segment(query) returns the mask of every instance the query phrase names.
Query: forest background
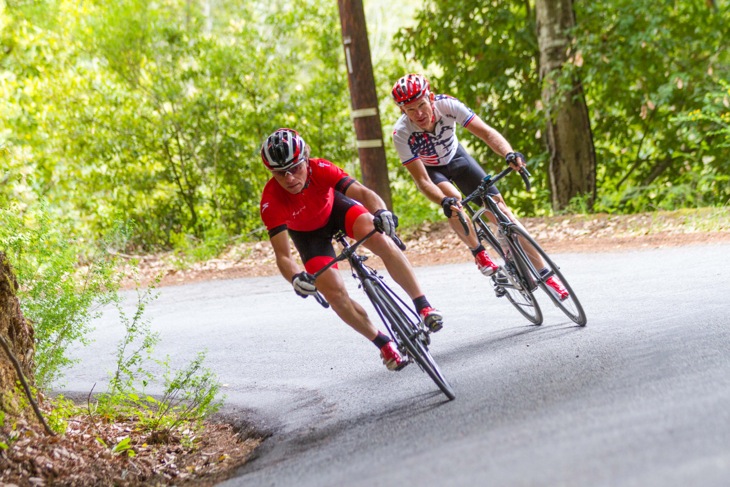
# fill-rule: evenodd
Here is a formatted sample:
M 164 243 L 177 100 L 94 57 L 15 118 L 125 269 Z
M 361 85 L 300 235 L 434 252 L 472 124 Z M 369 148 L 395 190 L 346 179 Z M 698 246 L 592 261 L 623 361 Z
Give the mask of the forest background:
M 18 275 L 21 310 L 35 326 L 35 380 L 42 389 L 60 378 L 69 345 L 84 340 L 97 305 L 117 299 L 119 256 L 171 251 L 192 260 L 210 259 L 236 243 L 266 239 L 258 208 L 261 191 L 269 176 L 258 156 L 262 140 L 277 127 L 295 127 L 311 146 L 313 155 L 330 159 L 358 178 L 360 174 L 336 1 L 148 0 L 4 0 L 0 4 L 0 246 Z M 726 208 L 730 199 L 730 5 L 728 1 L 577 0 L 572 2 L 576 23 L 567 33 L 566 63 L 556 81 L 568 95 L 578 79 L 585 99 L 595 153 L 595 195 L 577 195 L 559 213 L 632 213 L 685 208 Z M 534 1 L 410 1 L 365 3 L 394 210 L 405 228 L 442 219 L 440 209 L 421 196 L 394 152 L 388 132 L 400 113 L 388 97 L 393 83 L 406 72 L 426 73 L 435 91 L 460 98 L 529 158 L 534 188 L 527 194 L 519 178 L 506 178 L 500 187 L 511 207 L 522 216 L 548 216 L 557 213 L 551 199 L 549 151 L 545 142 L 546 117 Z M 464 130 L 461 140 L 492 174 L 505 163 Z
M 329 159 L 360 176 L 336 2 L 317 0 L 298 2 L 126 0 L 118 1 L 6 1 L 1 15 L 0 205 L 17 219 L 45 211 L 69 235 L 91 245 L 123 224 L 130 229 L 119 250 L 138 252 L 204 246 L 216 254 L 232 241 L 265 238 L 258 211 L 259 196 L 268 176 L 258 154 L 262 140 L 277 127 L 295 127 L 312 147 L 313 154 Z M 567 70 L 582 80 L 596 154 L 596 199 L 592 207 L 578 196 L 565 212 L 634 212 L 727 204 L 730 142 L 730 15 L 727 2 L 614 0 L 574 3 L 576 20 Z M 507 137 L 515 148 L 528 156 L 535 179 L 533 193 L 522 193 L 519 177 L 500 185 L 510 204 L 526 217 L 551 214 L 538 52 L 531 1 L 453 2 L 437 0 L 424 3 L 373 4 L 368 11 L 371 28 L 371 48 L 395 211 L 406 225 L 439 219 L 439 209 L 421 197 L 394 152 L 388 133 L 399 112 L 389 99 L 390 86 L 405 72 L 424 71 L 437 92 L 456 96 Z M 501 169 L 503 162 L 464 130 L 462 140 L 490 171 Z

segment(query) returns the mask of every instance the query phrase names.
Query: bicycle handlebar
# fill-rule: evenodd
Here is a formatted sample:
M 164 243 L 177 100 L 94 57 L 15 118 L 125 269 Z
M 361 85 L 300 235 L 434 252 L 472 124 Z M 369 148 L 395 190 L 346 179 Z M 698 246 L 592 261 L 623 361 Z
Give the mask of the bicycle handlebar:
M 371 231 L 361 239 L 352 244 L 348 245 L 345 249 L 331 261 L 315 273 L 312 275 L 315 280 L 322 274 L 338 262 L 348 259 L 355 251 L 358 247 L 378 231 L 374 229 Z
M 374 229 L 361 239 L 352 244 L 346 245 L 342 252 L 331 261 L 311 276 L 313 281 L 338 262 L 348 259 L 353 255 L 359 246 L 378 231 Z M 319 304 L 320 304 L 327 309 L 330 305 L 318 290 L 314 296 Z M 406 246 L 402 240 L 396 235 L 391 237 L 396 244 L 402 251 L 406 250 Z M 340 238 L 344 238 L 343 234 Z
M 508 174 L 514 170 L 510 167 L 508 167 L 494 177 L 487 175 L 482 181 L 474 192 L 462 199 L 462 205 L 470 202 L 477 198 L 486 195 L 487 189 L 493 185 Z M 531 186 L 529 178 L 531 175 L 526 167 L 524 167 L 519 172 L 524 182 L 527 191 L 531 191 Z
M 464 230 L 466 236 L 468 236 L 470 232 L 468 223 L 467 222 L 461 210 L 457 211 L 458 218 Z
M 508 167 L 493 178 L 489 174 L 484 178 L 476 190 L 461 201 L 464 204 L 468 203 L 480 196 L 483 196 L 488 188 L 494 184 L 513 170 L 511 167 Z M 531 190 L 529 178 L 531 175 L 526 167 L 523 167 L 519 172 L 525 184 L 527 191 Z M 470 234 L 469 226 L 464 216 L 462 211 L 458 211 L 458 217 L 466 236 Z

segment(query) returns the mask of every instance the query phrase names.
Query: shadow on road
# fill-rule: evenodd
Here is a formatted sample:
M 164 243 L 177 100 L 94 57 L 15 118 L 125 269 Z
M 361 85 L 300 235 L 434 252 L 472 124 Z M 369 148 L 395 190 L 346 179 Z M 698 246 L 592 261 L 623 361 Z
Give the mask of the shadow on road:
M 569 321 L 565 323 L 546 325 L 528 325 L 499 330 L 489 333 L 484 337 L 476 337 L 473 341 L 444 353 L 439 353 L 438 344 L 431 346 L 430 350 L 438 363 L 443 366 L 451 362 L 457 361 L 461 362 L 467 359 L 477 358 L 485 353 L 508 347 L 520 346 L 526 343 L 525 337 L 532 337 L 538 334 L 548 340 L 556 339 L 586 328 L 575 325 Z M 448 370 L 444 371 L 448 378 Z

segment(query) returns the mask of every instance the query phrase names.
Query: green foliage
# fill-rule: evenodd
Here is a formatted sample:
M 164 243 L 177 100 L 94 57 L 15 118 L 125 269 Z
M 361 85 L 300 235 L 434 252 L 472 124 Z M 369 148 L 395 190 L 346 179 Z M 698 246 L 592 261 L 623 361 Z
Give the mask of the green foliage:
M 75 222 L 75 232 L 90 241 L 113 230 L 118 220 L 134 223 L 127 250 L 175 249 L 182 264 L 211 255 L 232 241 L 264 237 L 258 210 L 259 195 L 268 177 L 257 155 L 261 141 L 278 126 L 296 127 L 311 145 L 314 155 L 329 158 L 357 177 L 360 173 L 349 109 L 350 104 L 336 3 L 320 0 L 263 3 L 238 0 L 211 3 L 207 13 L 200 2 L 135 0 L 75 2 L 63 0 L 3 3 L 0 13 L 0 209 L 16 202 L 20 210 L 43 199 L 52 212 Z M 714 11 L 702 2 L 651 3 L 647 0 L 574 2 L 577 20 L 564 77 L 583 80 L 598 158 L 598 211 L 631 211 L 675 205 L 724 204 L 729 196 L 726 182 L 730 152 L 725 103 L 730 61 L 725 39 L 730 37 L 729 2 L 719 1 Z M 507 178 L 499 187 L 520 215 L 549 213 L 548 159 L 543 140 L 545 110 L 541 100 L 534 2 L 457 2 L 426 0 L 413 23 L 394 36 L 397 58 L 384 51 L 382 37 L 375 39 L 374 66 L 395 208 L 406 225 L 440 218 L 438 208 L 416 192 L 406 170 L 399 165 L 388 132 L 399 113 L 388 97 L 393 81 L 406 72 L 422 71 L 430 77 L 435 91 L 459 97 L 531 159 L 535 191 L 525 195 L 519 178 Z M 460 131 L 460 139 L 492 175 L 505 163 L 466 131 Z M 385 9 L 386 20 L 412 13 L 409 5 Z
M 220 402 L 215 400 L 220 388 L 213 373 L 202 366 L 206 354 L 202 352 L 184 368 L 173 373 L 167 366 L 164 377 L 164 390 L 162 398 L 158 400 L 148 396 L 145 400 L 152 406 L 144 411 L 147 413 L 139 418 L 147 429 L 155 431 L 162 430 L 169 433 L 183 424 L 199 421 L 220 409 Z
M 73 417 L 80 415 L 82 411 L 80 407 L 70 400 L 61 395 L 60 395 L 50 400 L 51 406 L 50 410 L 45 416 L 46 421 L 52 430 L 59 434 L 63 434 L 66 430 L 68 426 L 68 420 Z
M 712 9 L 702 2 L 650 2 L 646 0 L 610 0 L 593 2 L 574 2 L 577 21 L 563 85 L 574 77 L 582 80 L 588 104 L 598 163 L 598 212 L 643 211 L 657 208 L 726 204 L 729 196 L 726 181 L 730 156 L 727 133 L 725 80 L 730 78 L 730 51 L 726 48 L 730 32 L 730 5 L 725 0 Z M 449 2 L 445 0 L 429 0 L 418 13 L 416 26 L 399 31 L 395 44 L 409 63 L 423 63 L 436 91 L 449 93 L 461 99 L 533 160 L 536 192 L 532 199 L 508 198 L 509 203 L 527 214 L 538 214 L 548 209 L 547 154 L 541 142 L 545 112 L 541 103 L 533 2 Z M 486 146 L 465 134 L 463 138 L 490 171 L 496 171 L 501 163 L 488 154 Z M 506 180 L 501 189 L 512 195 L 519 187 L 519 180 Z
M 190 263 L 205 261 L 213 258 L 219 255 L 230 242 L 229 236 L 220 228 L 214 228 L 205 232 L 201 238 L 182 233 L 172 233 L 170 236 L 170 242 L 175 253 L 177 266 L 181 269 L 187 268 Z
M 710 113 L 718 108 L 714 103 L 722 82 L 730 77 L 730 56 L 726 42 L 730 34 L 730 13 L 727 2 L 719 2 L 716 12 L 701 2 L 659 2 L 614 0 L 579 4 L 576 50 L 584 61 L 579 69 L 587 92 L 598 159 L 602 163 L 599 168 L 599 199 L 613 206 L 597 206 L 597 210 L 642 211 L 653 208 L 724 204 L 729 196 L 724 181 L 728 172 L 728 133 L 717 132 L 715 123 L 703 117 L 692 118 L 693 112 Z
M 109 419 L 124 417 L 134 417 L 140 429 L 154 433 L 162 441 L 184 425 L 199 426 L 201 421 L 218 410 L 223 402 L 217 398 L 220 387 L 214 374 L 203 366 L 206 353 L 202 352 L 187 365 L 181 369 L 173 371 L 169 364 L 169 358 L 164 362 L 155 358 L 154 347 L 159 341 L 159 334 L 151 330 L 150 323 L 144 316 L 146 306 L 157 297 L 153 287 L 137 290 L 137 303 L 133 316 L 127 316 L 120 304 L 116 303 L 120 319 L 126 331 L 118 345 L 116 355 L 116 366 L 109 383 L 108 391 L 100 396 L 93 412 Z M 111 449 L 115 453 L 135 454 L 130 444 L 122 439 Z M 160 385 L 163 389 L 162 397 L 158 399 L 144 392 L 149 388 Z M 157 377 L 163 377 L 162 384 L 158 383 Z M 152 370 L 161 367 L 163 371 Z
M 42 194 L 51 206 L 75 217 L 86 234 L 105 233 L 116 220 L 133 221 L 135 232 L 128 245 L 146 248 L 171 247 L 176 234 L 203 240 L 208 234 L 255 238 L 262 234 L 258 205 L 260 193 L 268 176 L 257 155 L 262 139 L 279 126 L 293 126 L 307 138 L 316 153 L 340 161 L 354 161 L 354 146 L 335 4 L 314 0 L 266 7 L 246 1 L 227 2 L 206 16 L 198 3 L 176 0 L 155 3 L 138 0 L 113 2 L 46 2 L 48 9 L 8 8 L 1 15 L 4 76 L 0 77 L 0 92 L 10 103 L 0 108 L 0 157 L 6 160 L 0 176 L 0 205 L 13 200 L 32 201 Z
M 154 378 L 154 374 L 147 368 L 146 361 L 152 358 L 155 345 L 159 342 L 159 334 L 151 330 L 149 321 L 143 316 L 148 304 L 157 297 L 154 286 L 142 289 L 137 286 L 137 303 L 134 314 L 130 317 L 123 309 L 121 303 L 118 299 L 115 304 L 122 324 L 125 330 L 125 334 L 118 344 L 116 354 L 116 368 L 110 380 L 109 389 L 109 395 L 114 396 L 126 393 L 135 387 L 135 383 L 141 383 L 142 387 L 146 387 Z
M 6 209 L 0 209 L 0 247 L 7 255 L 16 273 L 19 284 L 18 296 L 24 316 L 33 324 L 35 343 L 35 379 L 40 388 L 48 387 L 59 378 L 63 369 L 74 363 L 68 356 L 68 348 L 77 342 L 86 344 L 91 321 L 98 315 L 100 306 L 110 301 L 117 293 L 119 276 L 114 273 L 115 261 L 108 253 L 94 250 L 75 237 L 73 222 L 53 213 L 43 205 L 23 211 L 16 205 Z M 80 255 L 83 260 L 79 266 Z
M 123 438 L 111 449 L 113 454 L 117 454 L 124 453 L 128 455 L 126 456 L 132 457 L 136 456 L 136 452 L 132 449 L 131 440 L 129 436 Z

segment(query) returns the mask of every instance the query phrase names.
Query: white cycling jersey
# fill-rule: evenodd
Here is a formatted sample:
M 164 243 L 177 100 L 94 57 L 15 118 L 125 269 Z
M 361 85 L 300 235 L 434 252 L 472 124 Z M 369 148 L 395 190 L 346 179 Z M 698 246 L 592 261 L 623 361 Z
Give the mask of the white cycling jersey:
M 447 95 L 440 94 L 435 96 L 434 103 L 434 114 L 437 121 L 433 132 L 424 131 L 404 114 L 395 123 L 392 136 L 396 149 L 403 165 L 406 165 L 419 157 L 426 166 L 442 166 L 450 163 L 457 149 L 458 141 L 455 130 L 456 122 L 465 128 L 472 121 L 475 116 L 474 112 L 458 99 Z

